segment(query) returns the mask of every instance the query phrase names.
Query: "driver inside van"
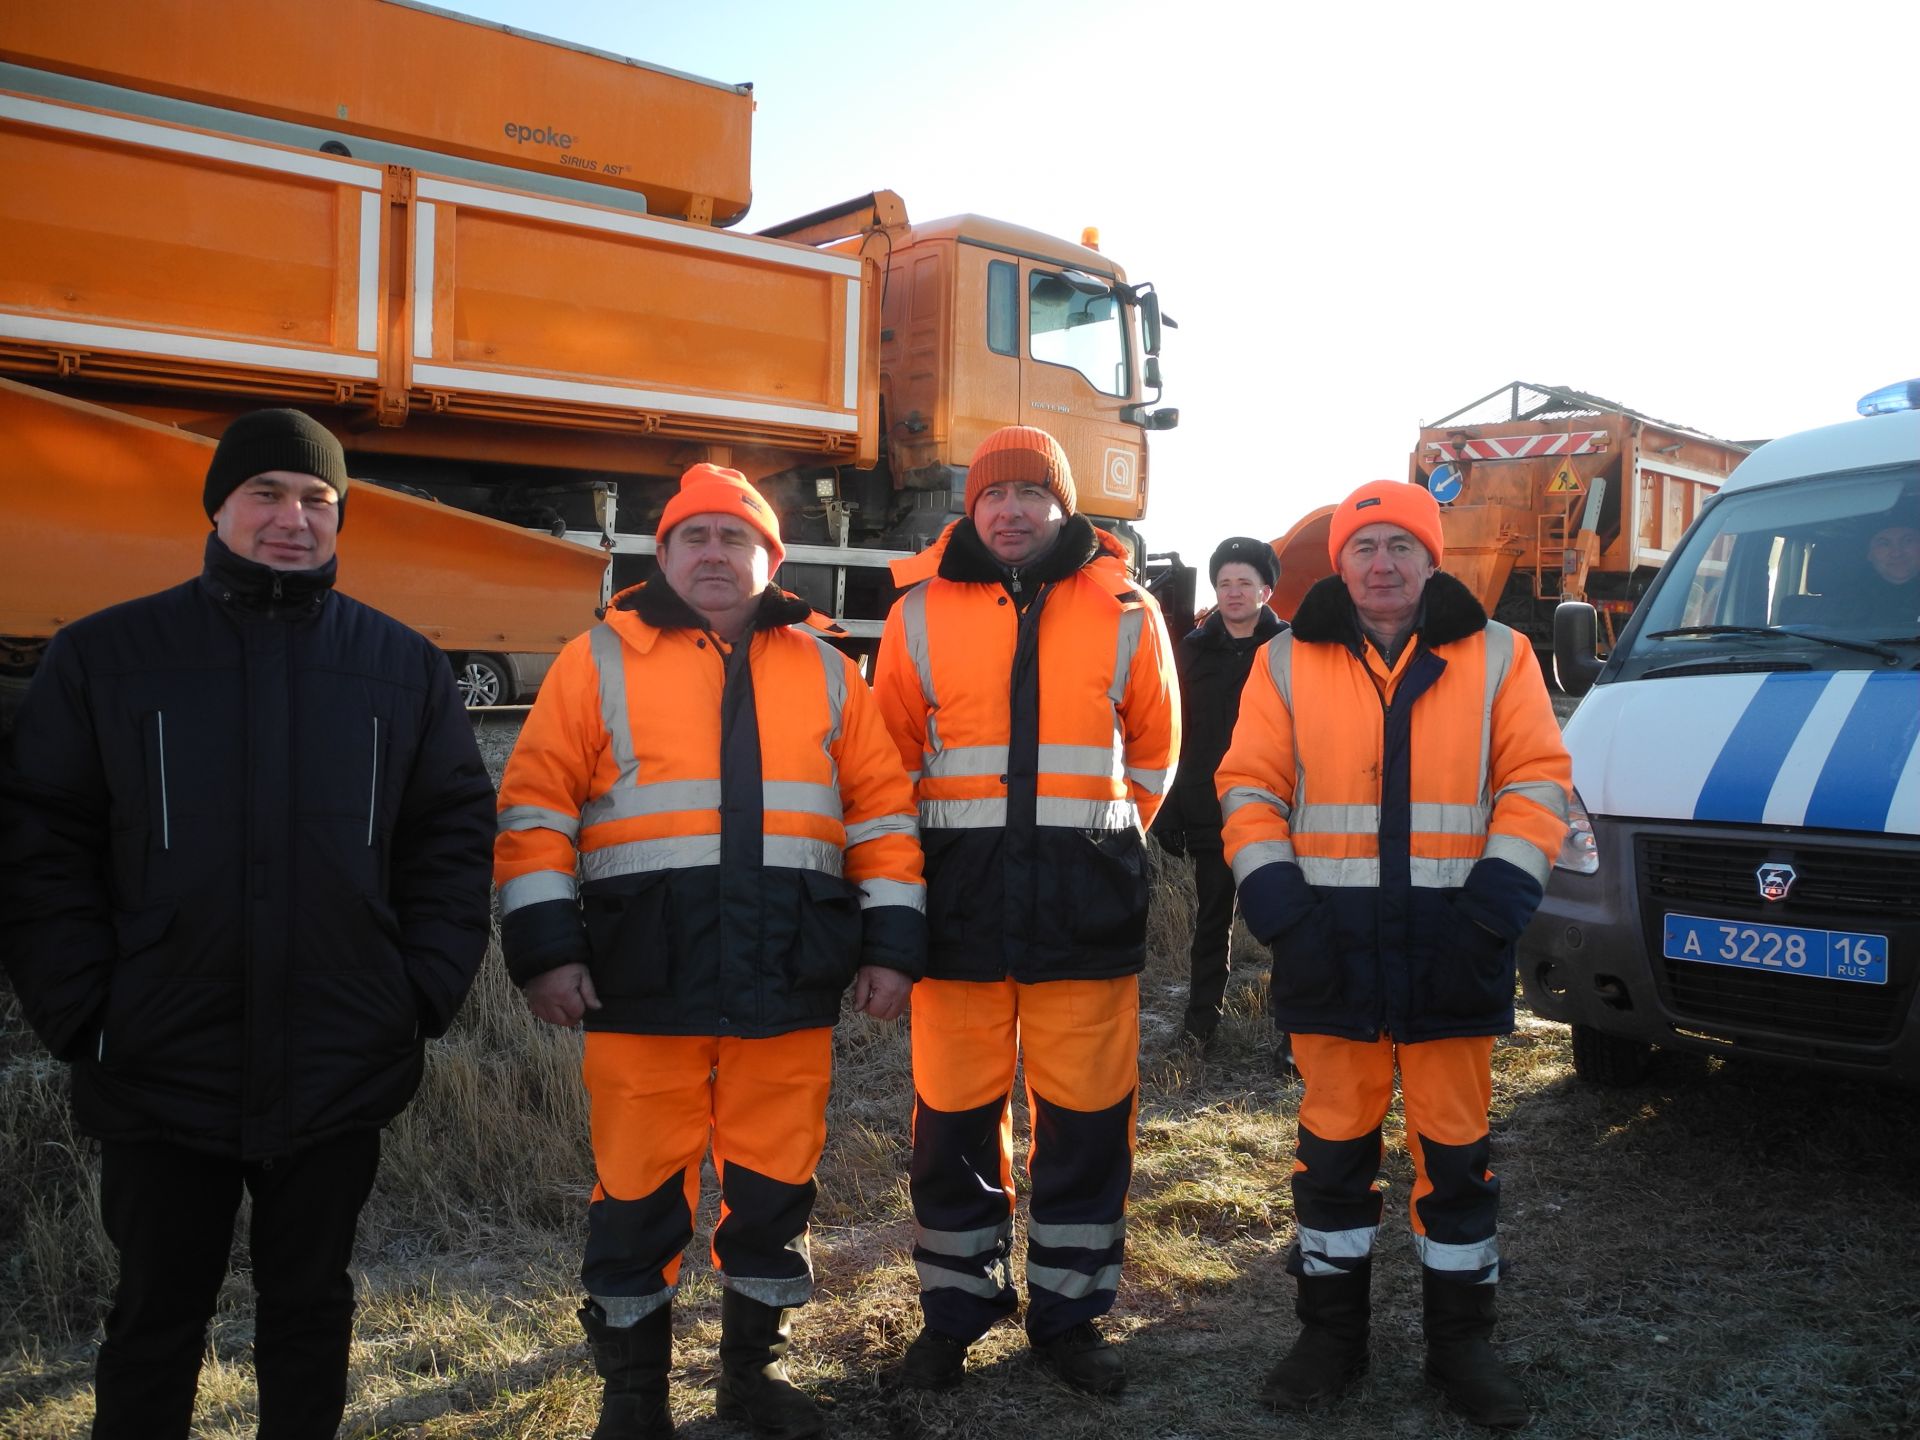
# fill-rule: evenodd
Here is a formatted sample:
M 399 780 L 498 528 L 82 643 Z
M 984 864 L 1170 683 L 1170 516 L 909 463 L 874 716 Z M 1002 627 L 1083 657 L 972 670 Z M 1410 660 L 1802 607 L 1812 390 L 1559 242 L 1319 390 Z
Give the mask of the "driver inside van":
M 1875 619 L 1890 619 L 1901 623 L 1920 622 L 1920 503 L 1908 503 L 1890 512 L 1869 541 L 1867 557 L 1876 580 L 1867 582 L 1864 609 Z

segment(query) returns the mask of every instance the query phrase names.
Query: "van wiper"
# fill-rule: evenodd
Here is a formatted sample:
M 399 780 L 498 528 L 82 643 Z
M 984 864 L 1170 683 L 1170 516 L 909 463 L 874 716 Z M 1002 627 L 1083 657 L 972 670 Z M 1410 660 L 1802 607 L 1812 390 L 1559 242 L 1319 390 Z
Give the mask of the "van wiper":
M 1898 662 L 1899 655 L 1880 644 L 1846 640 L 1816 632 L 1792 629 L 1778 626 L 1702 625 L 1651 632 L 1647 638 L 1658 639 L 1693 636 L 1744 636 L 1812 641 L 1830 646 L 1872 655 L 1889 662 Z

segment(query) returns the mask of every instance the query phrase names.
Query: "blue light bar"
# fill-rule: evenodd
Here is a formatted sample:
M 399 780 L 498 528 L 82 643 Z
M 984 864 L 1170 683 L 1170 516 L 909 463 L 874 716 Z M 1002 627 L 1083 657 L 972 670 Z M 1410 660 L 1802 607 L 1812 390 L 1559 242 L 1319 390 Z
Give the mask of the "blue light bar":
M 1861 398 L 1857 404 L 1858 414 L 1868 416 L 1920 409 L 1920 378 L 1882 387 Z

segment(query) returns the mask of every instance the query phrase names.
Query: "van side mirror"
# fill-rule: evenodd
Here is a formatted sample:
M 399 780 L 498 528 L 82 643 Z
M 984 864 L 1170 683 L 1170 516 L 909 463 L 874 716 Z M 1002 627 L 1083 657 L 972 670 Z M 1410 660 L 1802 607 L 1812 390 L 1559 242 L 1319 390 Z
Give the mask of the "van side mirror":
M 1553 660 L 1556 683 L 1563 692 L 1574 697 L 1584 696 L 1592 687 L 1604 664 L 1597 654 L 1597 612 L 1590 603 L 1565 600 L 1555 608 L 1553 624 Z
M 1149 290 L 1139 296 L 1143 343 L 1145 352 L 1148 357 L 1158 356 L 1161 348 L 1161 317 L 1157 294 Z

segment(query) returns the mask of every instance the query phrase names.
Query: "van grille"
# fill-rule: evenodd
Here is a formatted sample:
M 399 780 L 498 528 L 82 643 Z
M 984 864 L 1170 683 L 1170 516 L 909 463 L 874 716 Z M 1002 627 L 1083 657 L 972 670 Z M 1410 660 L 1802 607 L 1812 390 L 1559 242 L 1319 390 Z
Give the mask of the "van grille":
M 1920 868 L 1911 851 L 1810 843 L 1804 836 L 1781 841 L 1720 839 L 1696 832 L 1686 835 L 1640 835 L 1637 840 L 1643 921 L 1662 990 L 1673 1015 L 1707 1029 L 1764 1029 L 1806 1039 L 1881 1046 L 1895 1040 L 1910 1009 L 1920 966 Z M 1890 946 L 1889 982 L 1881 985 L 1758 972 L 1660 958 L 1663 917 L 1669 910 L 1753 922 L 1887 934 Z M 1766 862 L 1792 864 L 1797 876 L 1786 900 L 1770 904 L 1760 899 L 1756 871 Z

